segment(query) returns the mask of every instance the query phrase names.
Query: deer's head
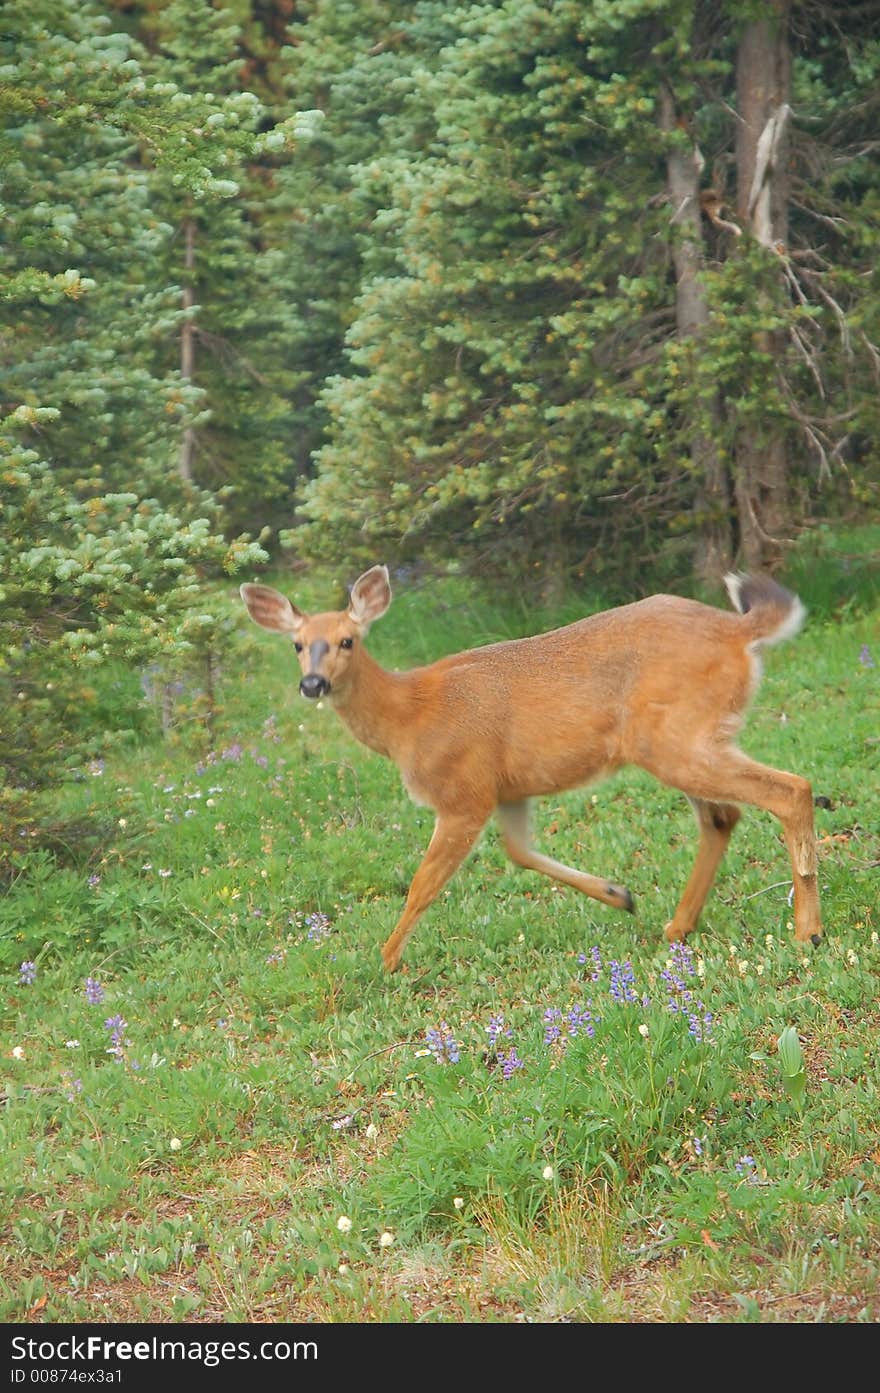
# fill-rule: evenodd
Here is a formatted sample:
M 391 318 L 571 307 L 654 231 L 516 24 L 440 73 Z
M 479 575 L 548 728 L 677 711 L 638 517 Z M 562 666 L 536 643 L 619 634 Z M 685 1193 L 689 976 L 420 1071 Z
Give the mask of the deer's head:
M 299 609 L 277 590 L 260 584 L 247 583 L 240 586 L 240 593 L 252 619 L 263 628 L 289 636 L 293 641 L 302 671 L 300 691 L 305 698 L 314 699 L 342 690 L 357 660 L 359 647 L 373 622 L 386 612 L 391 602 L 391 591 L 387 567 L 375 566 L 360 576 L 351 589 L 349 606 L 346 610 L 309 614 Z

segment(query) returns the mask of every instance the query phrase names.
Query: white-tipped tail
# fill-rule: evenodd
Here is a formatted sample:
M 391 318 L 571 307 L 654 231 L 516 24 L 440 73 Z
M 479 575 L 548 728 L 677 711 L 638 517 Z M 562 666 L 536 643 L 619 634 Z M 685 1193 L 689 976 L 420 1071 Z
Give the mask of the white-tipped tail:
M 745 612 L 741 599 L 741 592 L 742 586 L 747 577 L 745 574 L 732 572 L 724 575 L 724 583 L 728 593 L 731 602 L 735 610 L 741 614 Z
M 806 609 L 798 597 L 767 576 L 752 576 L 741 573 L 729 573 L 724 580 L 733 607 L 750 622 L 753 632 L 753 644 L 773 645 L 792 637 L 800 630 L 806 617 Z

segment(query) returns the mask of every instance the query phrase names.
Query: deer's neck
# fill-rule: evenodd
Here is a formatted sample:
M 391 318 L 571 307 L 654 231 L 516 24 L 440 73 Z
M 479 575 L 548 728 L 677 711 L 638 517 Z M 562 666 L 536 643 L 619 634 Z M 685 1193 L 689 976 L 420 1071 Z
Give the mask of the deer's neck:
M 356 738 L 375 751 L 396 761 L 405 740 L 411 716 L 412 698 L 412 681 L 410 673 L 391 673 L 384 669 L 362 649 L 357 665 L 343 691 L 333 698 L 334 709 Z

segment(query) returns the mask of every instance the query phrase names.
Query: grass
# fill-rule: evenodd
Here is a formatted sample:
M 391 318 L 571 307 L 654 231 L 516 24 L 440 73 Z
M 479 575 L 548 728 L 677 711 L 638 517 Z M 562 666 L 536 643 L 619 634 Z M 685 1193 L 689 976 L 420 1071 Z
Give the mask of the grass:
M 354 744 L 330 712 L 299 701 L 288 648 L 241 625 L 240 669 L 226 678 L 223 739 L 213 763 L 173 740 L 124 748 L 71 789 L 70 812 L 94 803 L 116 828 L 88 865 L 28 858 L 2 904 L 3 1218 L 0 1313 L 6 1321 L 875 1321 L 880 1313 L 878 827 L 878 671 L 859 659 L 880 656 L 876 618 L 850 610 L 816 617 L 796 641 L 771 654 L 743 744 L 754 756 L 807 775 L 827 805 L 816 808 L 826 944 L 809 952 L 791 941 L 788 864 L 779 830 L 767 815 L 746 811 L 689 954 L 671 956 L 660 934 L 690 869 L 697 837 L 684 799 L 633 770 L 590 790 L 544 801 L 539 840 L 559 858 L 630 885 L 638 901 L 633 920 L 508 864 L 493 829 L 419 926 L 399 976 L 383 975 L 379 955 L 430 833 L 431 815 L 409 803 L 393 767 Z M 551 616 L 490 610 L 454 583 L 401 591 L 370 647 L 390 667 L 573 618 L 578 602 Z M 790 1023 L 800 1034 L 807 1082 L 802 1102 L 787 1092 L 775 1041 Z M 23 960 L 36 962 L 34 982 L 18 982 Z M 86 978 L 99 982 L 103 999 L 87 1000 Z M 622 999 L 617 965 L 630 964 Z

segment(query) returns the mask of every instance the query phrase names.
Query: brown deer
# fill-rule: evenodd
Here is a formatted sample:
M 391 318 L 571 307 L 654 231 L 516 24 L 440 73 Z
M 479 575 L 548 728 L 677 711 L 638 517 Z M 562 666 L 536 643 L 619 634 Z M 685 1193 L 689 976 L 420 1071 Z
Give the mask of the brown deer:
M 627 764 L 636 764 L 687 795 L 695 810 L 701 836 L 696 863 L 665 936 L 683 941 L 696 924 L 744 802 L 769 811 L 780 819 L 793 869 L 795 938 L 818 945 L 821 934 L 811 787 L 805 779 L 756 763 L 733 743 L 761 674 L 760 649 L 795 634 L 806 614 L 800 600 L 769 578 L 732 575 L 725 579 L 736 614 L 671 595 L 656 595 L 533 637 L 490 644 L 405 672 L 386 672 L 365 650 L 362 640 L 392 602 L 388 570 L 376 565 L 355 581 L 347 610 L 309 615 L 277 591 L 259 584 L 242 584 L 241 595 L 255 623 L 292 638 L 302 669 L 300 692 L 309 699 L 326 698 L 357 739 L 396 762 L 410 798 L 436 812 L 436 825 L 427 852 L 413 879 L 402 915 L 382 951 L 386 969 L 395 970 L 415 924 L 473 847 L 493 811 L 497 813 L 507 854 L 519 865 L 545 874 L 613 907 L 634 911 L 630 890 L 552 859 L 534 850 L 530 833 L 529 800 L 594 781 Z

